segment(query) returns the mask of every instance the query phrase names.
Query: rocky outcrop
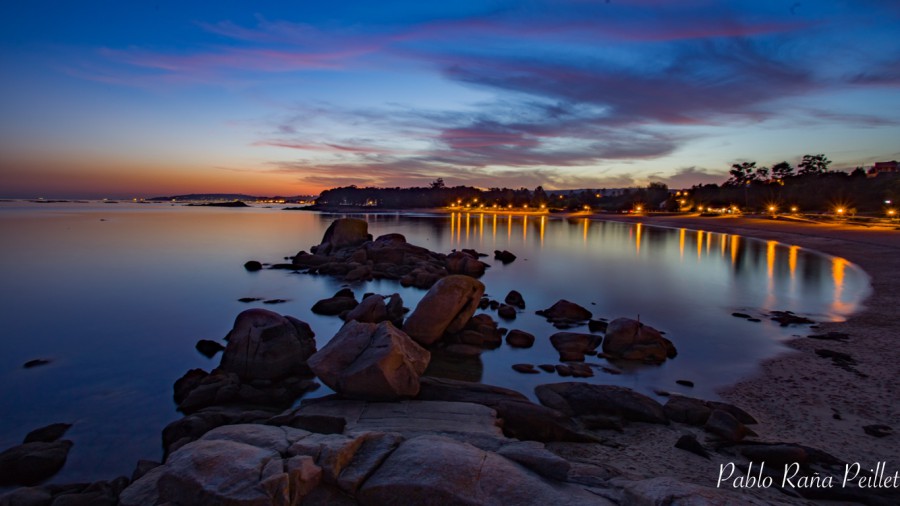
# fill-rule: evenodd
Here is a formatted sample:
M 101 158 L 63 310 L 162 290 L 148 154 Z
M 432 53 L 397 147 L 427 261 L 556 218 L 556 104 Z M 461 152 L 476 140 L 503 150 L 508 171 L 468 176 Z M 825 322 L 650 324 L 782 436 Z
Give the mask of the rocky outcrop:
M 377 324 L 351 321 L 342 327 L 326 346 L 309 359 L 310 368 L 324 383 L 337 392 L 349 397 L 368 399 L 392 399 L 415 396 L 419 390 L 419 378 L 426 369 L 431 355 L 388 321 Z
M 534 390 L 541 403 L 570 416 L 596 415 L 600 414 L 613 416 L 629 421 L 665 424 L 669 423 L 662 406 L 657 401 L 627 388 L 609 385 L 597 385 L 585 383 L 569 382 L 540 385 Z
M 479 281 L 468 276 L 452 275 L 442 279 L 429 290 L 405 322 L 404 331 L 413 339 L 420 344 L 427 346 L 435 343 L 446 333 L 455 333 L 461 331 L 472 316 L 477 308 L 484 291 L 484 285 Z
M 568 328 L 583 324 L 592 317 L 592 313 L 588 310 L 581 306 L 572 302 L 563 299 L 558 301 L 549 308 L 536 311 L 536 314 L 544 317 L 557 328 Z
M 314 335 L 308 324 L 290 317 L 286 317 L 265 309 L 250 309 L 239 314 L 232 329 L 225 338 L 228 342 L 222 357 L 220 367 L 222 371 L 235 373 L 241 380 L 271 380 L 310 373 L 305 361 L 317 350 Z
M 609 322 L 603 342 L 603 352 L 608 356 L 614 359 L 637 361 L 658 364 L 676 356 L 677 352 L 672 342 L 662 336 L 659 331 L 636 320 L 625 318 L 619 318 Z
M 304 271 L 311 274 L 323 274 L 337 277 L 347 282 L 353 282 L 376 279 L 398 280 L 402 285 L 428 289 L 440 279 L 450 274 L 459 274 L 477 277 L 481 276 L 488 265 L 478 260 L 479 254 L 471 250 L 453 252 L 449 255 L 430 251 L 425 248 L 407 243 L 404 235 L 395 233 L 383 235 L 373 241 L 367 231 L 367 224 L 361 220 L 352 220 L 352 224 L 336 219 L 323 238 L 321 245 L 311 248 L 312 254 L 302 251 L 295 255 L 289 264 L 274 264 L 271 268 Z
M 585 354 L 592 352 L 597 349 L 601 342 L 601 337 L 591 334 L 568 332 L 560 332 L 553 334 L 550 338 L 551 344 L 559 353 L 560 362 L 571 362 L 569 361 L 583 362 L 585 358 Z
M 368 223 L 364 220 L 349 218 L 343 218 L 333 221 L 324 234 L 322 241 L 319 245 L 311 248 L 311 252 L 321 255 L 327 255 L 332 252 L 350 246 L 356 246 L 368 241 L 372 240 L 372 236 L 368 232 Z

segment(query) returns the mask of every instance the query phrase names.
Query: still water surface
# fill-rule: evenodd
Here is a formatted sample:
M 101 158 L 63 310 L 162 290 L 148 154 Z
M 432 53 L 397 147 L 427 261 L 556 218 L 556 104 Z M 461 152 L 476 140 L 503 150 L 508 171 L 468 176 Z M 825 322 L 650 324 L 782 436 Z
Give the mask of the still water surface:
M 300 318 L 312 325 L 320 348 L 340 329 L 340 319 L 315 315 L 309 310 L 315 301 L 331 295 L 343 285 L 335 279 L 273 270 L 247 273 L 241 265 L 250 259 L 274 263 L 318 243 L 326 227 L 337 216 L 259 207 L 240 209 L 171 206 L 167 204 L 34 203 L 0 202 L 0 322 L 0 449 L 19 443 L 29 430 L 58 421 L 74 423 L 67 436 L 75 442 L 67 464 L 52 482 L 105 479 L 131 472 L 138 458 L 160 459 L 161 428 L 179 417 L 171 398 L 173 381 L 190 368 L 212 369 L 218 362 L 194 351 L 197 339 L 223 339 L 239 312 L 255 305 Z M 373 235 L 402 232 L 410 242 L 442 253 L 458 247 L 488 252 L 507 248 L 519 257 L 507 266 L 486 258 L 492 266 L 482 279 L 490 296 L 500 300 L 513 288 L 523 293 L 528 308 L 504 327 L 523 329 L 538 336 L 534 348 L 522 350 L 504 346 L 446 371 L 458 377 L 514 388 L 532 397 L 534 385 L 564 380 L 548 374 L 520 375 L 509 368 L 513 363 L 554 363 L 558 357 L 547 338 L 557 330 L 533 312 L 564 298 L 588 307 L 597 318 L 633 317 L 666 332 L 679 350 L 678 356 L 659 367 L 638 367 L 615 376 L 601 372 L 586 381 L 627 386 L 649 394 L 656 388 L 711 398 L 716 390 L 752 373 L 761 361 L 781 351 L 784 339 L 809 332 L 803 327 L 782 328 L 766 319 L 757 324 L 730 316 L 736 311 L 762 316 L 770 310 L 790 310 L 820 320 L 839 320 L 857 310 L 870 289 L 866 274 L 844 259 L 815 254 L 794 246 L 701 231 L 552 217 L 464 214 L 436 215 L 363 214 Z M 358 299 L 365 292 L 400 293 L 407 307 L 414 307 L 425 292 L 386 280 L 352 285 Z M 241 304 L 239 297 L 281 298 L 289 301 L 279 305 Z M 22 364 L 34 358 L 50 358 L 51 364 L 26 370 Z M 678 378 L 695 381 L 693 390 L 674 384 Z M 310 395 L 329 393 L 324 387 Z

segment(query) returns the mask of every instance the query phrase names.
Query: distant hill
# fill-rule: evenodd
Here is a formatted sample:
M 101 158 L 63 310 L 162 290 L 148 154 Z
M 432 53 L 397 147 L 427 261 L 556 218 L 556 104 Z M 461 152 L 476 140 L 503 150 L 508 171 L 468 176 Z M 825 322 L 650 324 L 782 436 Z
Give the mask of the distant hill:
M 282 201 L 286 203 L 307 202 L 313 202 L 317 196 L 306 195 L 296 196 L 256 196 L 244 194 L 231 194 L 211 193 L 209 194 L 192 194 L 168 196 L 161 196 L 145 199 L 148 201 L 156 201 L 197 202 L 212 202 L 235 201 L 261 202 Z

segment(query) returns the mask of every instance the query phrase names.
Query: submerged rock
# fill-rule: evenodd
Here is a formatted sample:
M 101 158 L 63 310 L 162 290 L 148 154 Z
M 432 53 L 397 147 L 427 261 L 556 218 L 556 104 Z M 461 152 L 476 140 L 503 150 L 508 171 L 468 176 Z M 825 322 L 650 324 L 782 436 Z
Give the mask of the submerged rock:
M 25 443 L 10 448 L 0 453 L 0 486 L 15 485 L 34 485 L 48 478 L 58 472 L 66 462 L 69 451 L 73 445 L 73 441 L 65 440 L 46 442 L 39 441 Z

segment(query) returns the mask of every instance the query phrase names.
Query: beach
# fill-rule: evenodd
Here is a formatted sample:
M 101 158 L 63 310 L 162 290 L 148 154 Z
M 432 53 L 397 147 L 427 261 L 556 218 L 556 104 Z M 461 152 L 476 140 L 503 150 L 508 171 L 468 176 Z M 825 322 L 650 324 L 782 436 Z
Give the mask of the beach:
M 758 374 L 720 392 L 722 398 L 751 412 L 760 422 L 754 429 L 764 441 L 792 442 L 821 449 L 843 460 L 874 468 L 877 462 L 886 461 L 896 469 L 900 446 L 897 433 L 880 438 L 866 434 L 862 427 L 875 424 L 892 426 L 895 432 L 900 413 L 900 349 L 897 345 L 900 299 L 900 233 L 891 228 L 805 222 L 783 219 L 740 217 L 662 216 L 624 216 L 594 215 L 598 219 L 643 223 L 647 225 L 684 228 L 742 235 L 800 246 L 847 259 L 863 268 L 871 278 L 873 293 L 864 303 L 864 309 L 843 322 L 819 324 L 817 329 L 797 328 L 797 338 L 789 342 L 786 353 L 762 363 Z M 849 354 L 855 362 L 854 372 L 835 366 L 832 360 L 818 356 L 815 351 L 824 349 Z M 850 336 L 846 341 L 830 341 L 806 338 L 810 334 L 823 334 L 828 332 L 843 332 Z

